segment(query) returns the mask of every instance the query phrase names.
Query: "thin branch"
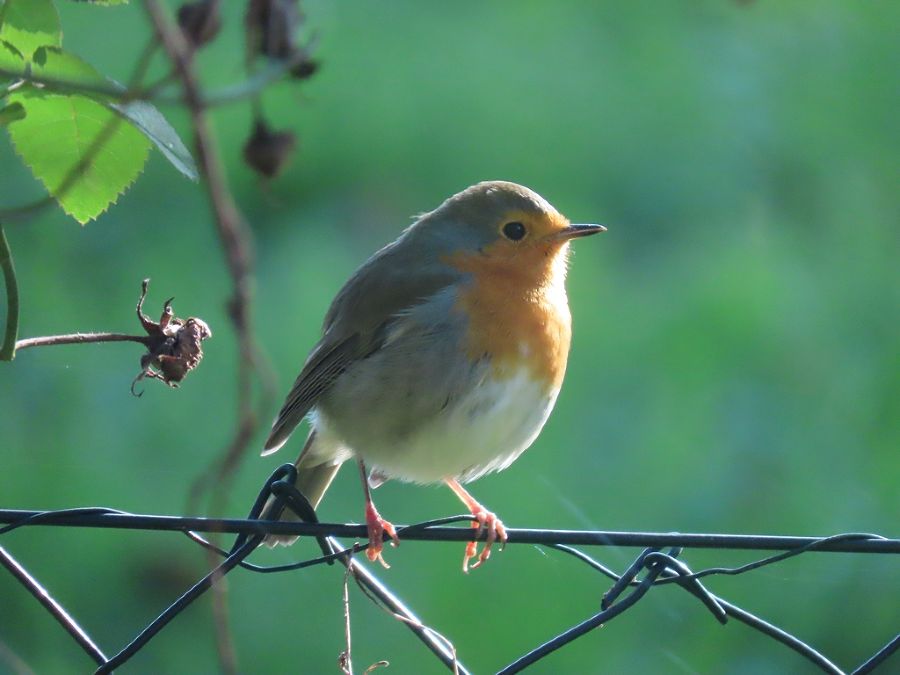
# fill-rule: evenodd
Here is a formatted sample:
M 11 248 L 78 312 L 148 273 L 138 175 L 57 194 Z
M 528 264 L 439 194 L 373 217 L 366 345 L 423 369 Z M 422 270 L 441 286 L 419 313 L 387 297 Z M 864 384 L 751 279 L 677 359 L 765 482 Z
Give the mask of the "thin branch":
M 57 202 L 52 195 L 48 195 L 25 204 L 18 206 L 0 209 L 0 218 L 14 223 L 17 221 L 30 218 L 46 208 L 53 205 Z
M 343 549 L 344 553 L 337 559 L 348 568 L 362 589 L 390 613 L 405 624 L 435 655 L 454 675 L 470 675 L 469 671 L 461 664 L 452 645 L 448 640 L 425 625 L 402 600 L 395 595 L 366 567 L 360 564 Z M 329 536 L 326 540 L 333 550 L 342 551 L 341 543 Z
M 145 10 L 181 84 L 194 132 L 196 152 L 219 236 L 233 284 L 233 292 L 228 304 L 229 313 L 238 340 L 237 371 L 237 426 L 229 443 L 220 459 L 216 460 L 218 478 L 211 508 L 214 515 L 223 508 L 234 473 L 245 455 L 258 424 L 252 401 L 254 380 L 263 376 L 258 366 L 259 358 L 251 320 L 252 288 L 252 243 L 249 229 L 232 196 L 219 154 L 216 139 L 210 128 L 203 96 L 194 67 L 192 52 L 181 31 L 172 23 L 158 0 L 145 0 Z M 225 611 L 216 611 L 215 616 L 220 660 L 226 672 L 233 663 L 233 650 Z M 224 585 L 215 585 L 216 608 L 224 608 Z M 198 495 L 209 483 L 198 479 L 192 491 L 192 496 Z M 204 478 L 212 473 L 207 471 Z
M 35 671 L 17 654 L 13 651 L 7 643 L 0 639 L 0 664 L 5 664 L 11 673 L 15 675 L 35 675 Z
M 12 90 L 24 83 L 39 84 L 47 90 L 67 94 L 79 94 L 102 97 L 121 102 L 135 101 L 137 100 L 165 104 L 183 105 L 187 100 L 184 94 L 165 91 L 163 88 L 171 82 L 172 78 L 170 74 L 165 75 L 158 81 L 138 90 L 128 93 L 119 86 L 100 82 L 75 81 L 31 72 L 26 74 L 20 71 L 14 71 L 0 67 L 0 78 L 17 78 L 7 89 Z M 287 59 L 278 61 L 271 61 L 264 67 L 244 81 L 223 87 L 202 95 L 200 100 L 204 109 L 216 107 L 254 98 L 262 91 L 279 80 L 309 57 L 308 53 L 298 52 Z M 0 99 L 4 93 L 0 91 Z
M 118 333 L 103 332 L 101 333 L 79 333 L 29 338 L 22 339 L 15 343 L 15 350 L 20 350 L 35 347 L 58 345 L 109 342 L 137 342 L 146 346 L 150 345 L 150 337 L 146 335 L 134 335 Z
M 16 342 L 19 322 L 19 300 L 17 280 L 11 250 L 3 228 L 0 222 L 0 267 L 3 273 L 7 304 L 5 328 L 3 344 L 0 348 L 0 360 L 11 361 L 14 357 L 17 346 Z
M 183 87 L 185 101 L 189 110 L 194 131 L 199 164 L 204 177 L 217 231 L 222 244 L 233 283 L 233 294 L 229 302 L 229 313 L 237 335 L 239 347 L 238 362 L 238 426 L 220 464 L 220 479 L 231 474 L 244 454 L 258 423 L 252 407 L 252 379 L 259 374 L 257 350 L 251 322 L 252 282 L 252 248 L 250 232 L 230 192 L 219 155 L 216 140 L 210 129 L 201 92 L 195 72 L 190 50 L 181 32 L 174 27 L 157 0 L 145 0 L 145 7 L 163 47 L 173 64 Z

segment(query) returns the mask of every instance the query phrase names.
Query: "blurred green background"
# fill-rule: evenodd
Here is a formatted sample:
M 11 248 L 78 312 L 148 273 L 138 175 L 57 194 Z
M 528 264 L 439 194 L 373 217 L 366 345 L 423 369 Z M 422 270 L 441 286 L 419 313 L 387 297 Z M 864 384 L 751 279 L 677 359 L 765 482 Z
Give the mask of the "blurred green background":
M 900 390 L 897 259 L 900 216 L 898 2 L 636 2 L 625 3 L 303 3 L 323 68 L 312 80 L 267 92 L 263 106 L 271 124 L 299 134 L 299 151 L 289 171 L 264 185 L 242 164 L 241 149 L 253 119 L 246 102 L 216 110 L 214 120 L 235 194 L 253 227 L 257 250 L 255 328 L 280 380 L 269 419 L 313 344 L 329 300 L 355 267 L 420 213 L 477 180 L 508 179 L 533 187 L 574 220 L 606 223 L 609 233 L 577 244 L 568 285 L 576 329 L 567 380 L 551 420 L 534 446 L 506 472 L 479 480 L 471 490 L 513 527 L 827 535 L 852 530 L 900 536 Z M 85 330 L 137 331 L 132 312 L 142 277 L 151 277 L 150 314 L 173 294 L 177 314 L 202 316 L 213 328 L 204 363 L 177 391 L 149 381 L 140 400 L 128 394 L 141 351 L 134 345 L 96 345 L 27 351 L 0 367 L 0 507 L 46 509 L 102 505 L 143 513 L 183 514 L 189 485 L 231 439 L 236 408 L 234 339 L 224 307 L 231 286 L 202 188 L 185 180 L 155 152 L 142 178 L 109 212 L 83 229 L 56 210 L 8 228 L 23 298 L 21 337 Z M 608 582 L 571 558 L 535 547 L 512 546 L 468 577 L 459 572 L 462 545 L 408 542 L 386 554 L 393 568 L 378 574 L 432 626 L 450 638 L 473 671 L 488 673 L 595 612 Z M 112 654 L 204 572 L 202 551 L 178 534 L 34 528 L 1 540 Z M 710 579 L 708 588 L 811 642 L 850 669 L 892 637 L 900 624 L 900 565 L 887 556 L 813 554 L 740 577 Z M 733 621 L 723 628 L 689 595 L 669 587 L 653 592 L 633 610 L 533 667 L 535 673 L 710 673 L 813 672 L 798 656 Z M 340 569 L 321 567 L 278 576 L 235 572 L 226 579 L 241 672 L 334 673 L 343 643 Z M 113 9 L 59 1 L 67 47 L 118 80 L 125 80 L 149 32 L 140 2 Z M 63 631 L 10 576 L 0 573 L 0 641 L 39 673 L 87 672 L 92 665 Z M 177 619 L 120 672 L 217 673 L 210 601 L 205 597 Z M 396 674 L 445 672 L 409 632 L 351 588 L 355 666 L 387 658 Z M 389 483 L 375 494 L 382 513 L 400 524 L 457 513 L 460 507 L 448 490 Z M 224 33 L 198 57 L 205 85 L 212 88 L 242 80 L 241 2 L 227 2 Z M 274 457 L 256 458 L 262 428 L 227 500 L 227 515 L 242 517 L 271 470 L 296 456 L 299 440 Z M 43 195 L 6 140 L 0 143 L 0 207 L 11 207 Z M 319 511 L 326 520 L 360 521 L 363 504 L 355 471 L 344 469 Z M 749 562 L 753 553 L 687 551 L 684 558 L 693 568 Z M 255 553 L 257 563 L 283 563 L 316 554 L 306 540 L 292 549 Z M 595 557 L 621 570 L 638 551 L 596 548 Z M 188 140 L 185 113 L 170 107 L 165 112 Z

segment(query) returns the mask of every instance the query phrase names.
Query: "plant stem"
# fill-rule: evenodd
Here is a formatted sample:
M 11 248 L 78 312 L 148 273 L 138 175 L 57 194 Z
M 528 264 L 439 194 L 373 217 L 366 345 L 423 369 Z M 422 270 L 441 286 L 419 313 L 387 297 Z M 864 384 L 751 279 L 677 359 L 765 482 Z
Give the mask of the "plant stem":
M 14 358 L 16 347 L 16 338 L 18 333 L 19 311 L 19 305 L 18 286 L 11 251 L 1 222 L 0 224 L 0 268 L 2 268 L 7 301 L 6 324 L 3 344 L 0 348 L 0 360 L 10 361 Z
M 117 333 L 75 333 L 63 335 L 45 336 L 23 339 L 15 343 L 17 350 L 33 347 L 69 344 L 78 344 L 104 342 L 120 342 L 125 341 L 136 342 L 147 345 L 149 336 L 134 335 Z

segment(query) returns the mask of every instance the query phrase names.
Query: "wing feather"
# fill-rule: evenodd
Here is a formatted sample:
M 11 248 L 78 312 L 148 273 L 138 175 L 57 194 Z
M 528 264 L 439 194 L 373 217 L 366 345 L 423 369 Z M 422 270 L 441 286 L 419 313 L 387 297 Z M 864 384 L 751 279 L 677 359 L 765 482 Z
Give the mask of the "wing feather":
M 317 349 L 298 376 L 279 413 L 264 446 L 263 456 L 272 454 L 284 444 L 295 428 L 303 419 L 313 406 L 318 398 L 328 387 L 357 357 L 356 345 L 359 341 L 359 335 L 355 334 L 327 350 Z
M 459 273 L 424 253 L 409 260 L 408 251 L 401 244 L 412 231 L 408 230 L 403 236 L 377 253 L 356 272 L 336 296 L 325 318 L 322 338 L 311 354 L 294 384 L 275 422 L 264 447 L 263 455 L 272 454 L 284 444 L 294 429 L 316 404 L 317 400 L 342 373 L 356 361 L 365 358 L 382 347 L 389 332 L 390 325 L 397 317 L 459 279 Z

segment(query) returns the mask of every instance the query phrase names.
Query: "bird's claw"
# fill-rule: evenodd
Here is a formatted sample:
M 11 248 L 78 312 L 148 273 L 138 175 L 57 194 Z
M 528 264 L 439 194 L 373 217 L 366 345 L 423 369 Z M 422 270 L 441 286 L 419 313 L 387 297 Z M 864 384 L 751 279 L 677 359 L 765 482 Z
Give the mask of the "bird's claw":
M 391 544 L 396 547 L 400 542 L 393 524 L 382 518 L 375 507 L 373 503 L 369 502 L 366 507 L 366 521 L 369 543 L 366 553 L 368 559 L 372 562 L 378 561 L 385 569 L 391 567 L 383 558 L 382 554 L 383 550 L 384 534 L 386 533 L 391 540 Z
M 466 547 L 463 563 L 463 572 L 467 573 L 471 569 L 475 569 L 482 565 L 490 556 L 492 546 L 498 539 L 501 543 L 501 550 L 505 547 L 508 537 L 505 527 L 500 519 L 493 513 L 482 508 L 473 512 L 474 520 L 471 527 L 476 528 L 476 540 L 469 542 Z M 478 554 L 478 543 L 477 539 L 486 528 L 487 536 L 482 552 Z M 477 556 L 477 559 L 470 569 L 469 561 Z

